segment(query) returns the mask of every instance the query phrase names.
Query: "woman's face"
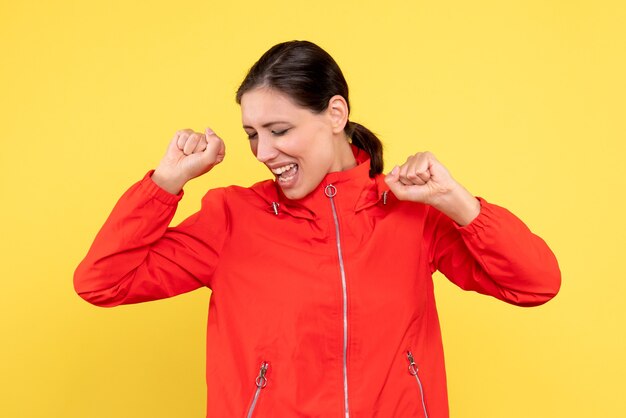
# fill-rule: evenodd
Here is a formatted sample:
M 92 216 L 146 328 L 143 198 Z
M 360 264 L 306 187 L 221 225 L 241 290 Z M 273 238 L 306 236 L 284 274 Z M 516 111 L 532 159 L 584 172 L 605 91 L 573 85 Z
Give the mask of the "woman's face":
M 327 110 L 318 114 L 297 105 L 286 95 L 276 90 L 265 87 L 261 87 L 246 92 L 241 99 L 241 104 L 243 127 L 249 138 L 251 149 L 257 159 L 271 170 L 287 199 L 300 199 L 315 189 L 329 172 L 340 171 L 355 165 L 353 156 L 343 133 L 343 125 L 338 128 L 336 112 L 332 111 L 330 105 Z M 351 155 L 346 156 L 346 148 Z

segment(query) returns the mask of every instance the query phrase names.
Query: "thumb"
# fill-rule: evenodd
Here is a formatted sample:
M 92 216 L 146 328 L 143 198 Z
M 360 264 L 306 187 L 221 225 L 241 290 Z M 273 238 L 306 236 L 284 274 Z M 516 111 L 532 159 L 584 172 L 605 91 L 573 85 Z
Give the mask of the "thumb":
M 211 128 L 207 127 L 205 131 L 207 145 L 203 155 L 208 159 L 212 159 L 211 164 L 219 164 L 223 160 L 225 152 L 225 146 L 223 141 Z
M 398 181 L 399 173 L 400 169 L 399 166 L 396 165 L 387 175 L 385 179 L 386 182 L 393 181 Z
M 399 174 L 400 170 L 399 166 L 396 165 L 385 177 L 385 182 L 394 193 L 395 194 L 396 194 L 396 190 L 398 190 L 402 185 L 399 180 Z

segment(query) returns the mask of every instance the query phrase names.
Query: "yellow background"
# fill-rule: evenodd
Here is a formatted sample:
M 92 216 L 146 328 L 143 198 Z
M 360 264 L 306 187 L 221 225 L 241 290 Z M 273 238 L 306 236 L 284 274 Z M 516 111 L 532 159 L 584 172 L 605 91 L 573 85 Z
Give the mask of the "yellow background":
M 451 413 L 454 418 L 626 417 L 626 308 L 625 169 L 622 161 L 626 148 L 626 9 L 622 1 L 575 0 L 457 1 L 275 1 L 215 2 L 192 0 L 141 2 L 115 0 L 3 1 L 0 5 L 0 182 L 1 188 L 0 291 L 0 417 L 201 417 L 205 411 L 204 342 L 208 289 L 145 305 L 103 309 L 86 304 L 72 292 L 72 274 L 119 195 L 158 162 L 175 130 L 187 127 L 201 129 L 208 124 L 227 141 L 227 159 L 219 168 L 189 185 L 175 222 L 195 211 L 206 188 L 236 183 L 248 185 L 268 175 L 250 154 L 233 94 L 249 66 L 271 45 L 288 39 L 310 39 L 328 50 L 343 68 L 352 90 L 353 118 L 377 132 L 386 144 L 387 169 L 418 150 L 432 150 L 470 191 L 511 209 L 550 244 L 559 259 L 563 275 L 563 289 L 555 300 L 537 309 L 516 308 L 457 288 L 437 276 L 437 291 L 447 357 Z

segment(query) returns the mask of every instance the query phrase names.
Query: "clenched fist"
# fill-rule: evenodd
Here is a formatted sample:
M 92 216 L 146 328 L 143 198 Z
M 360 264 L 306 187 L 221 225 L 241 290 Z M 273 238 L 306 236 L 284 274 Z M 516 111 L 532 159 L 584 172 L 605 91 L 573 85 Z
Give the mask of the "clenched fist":
M 216 165 L 222 162 L 225 156 L 225 143 L 210 128 L 206 128 L 204 134 L 187 129 L 177 131 L 170 143 L 165 155 L 153 174 L 152 179 L 158 186 L 173 194 L 177 194 L 189 180 L 202 175 L 209 171 Z
M 480 202 L 475 198 L 451 176 L 447 169 L 429 152 L 421 152 L 410 156 L 404 164 L 396 167 L 386 176 L 385 181 L 394 195 L 400 200 L 424 203 L 433 206 L 451 218 L 460 225 L 467 225 L 480 213 Z

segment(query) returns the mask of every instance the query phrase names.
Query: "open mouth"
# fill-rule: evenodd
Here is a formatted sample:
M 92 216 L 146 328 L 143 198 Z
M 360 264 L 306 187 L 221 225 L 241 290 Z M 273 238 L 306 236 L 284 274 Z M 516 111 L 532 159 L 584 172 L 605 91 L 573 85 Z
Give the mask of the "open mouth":
M 298 172 L 298 164 L 293 163 L 280 167 L 271 170 L 276 176 L 279 183 L 284 184 L 288 184 L 294 180 Z

